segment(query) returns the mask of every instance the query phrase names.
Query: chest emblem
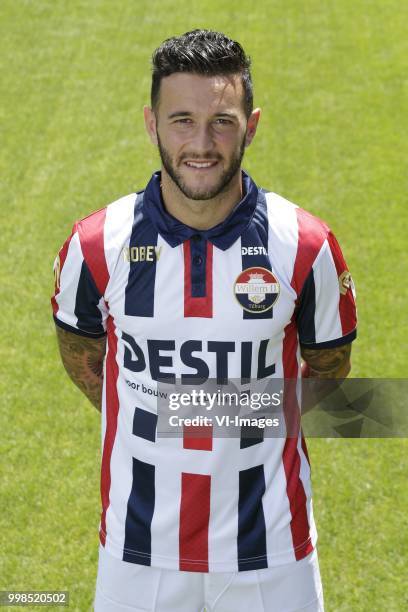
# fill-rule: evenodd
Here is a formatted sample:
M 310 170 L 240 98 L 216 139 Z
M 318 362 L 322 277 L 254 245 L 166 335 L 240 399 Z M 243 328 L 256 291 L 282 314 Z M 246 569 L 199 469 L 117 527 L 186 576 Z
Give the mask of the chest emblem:
M 277 279 L 270 270 L 262 267 L 251 267 L 242 271 L 238 276 L 234 284 L 234 294 L 237 300 L 243 309 L 249 312 L 264 312 L 270 309 L 276 302 L 279 296 L 280 290 L 280 286 Z

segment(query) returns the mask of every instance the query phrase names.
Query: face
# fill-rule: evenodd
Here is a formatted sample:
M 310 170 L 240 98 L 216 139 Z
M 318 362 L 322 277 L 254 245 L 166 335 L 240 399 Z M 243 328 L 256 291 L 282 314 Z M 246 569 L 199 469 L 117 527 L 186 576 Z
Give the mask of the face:
M 253 140 L 260 112 L 257 108 L 247 120 L 243 105 L 244 92 L 240 75 L 209 77 L 186 73 L 177 73 L 162 79 L 161 83 L 159 104 L 154 113 L 150 108 L 145 107 L 145 117 L 146 127 L 153 143 L 158 146 L 163 168 L 177 187 L 187 198 L 195 200 L 209 200 L 228 190 L 234 178 L 238 177 L 245 148 Z

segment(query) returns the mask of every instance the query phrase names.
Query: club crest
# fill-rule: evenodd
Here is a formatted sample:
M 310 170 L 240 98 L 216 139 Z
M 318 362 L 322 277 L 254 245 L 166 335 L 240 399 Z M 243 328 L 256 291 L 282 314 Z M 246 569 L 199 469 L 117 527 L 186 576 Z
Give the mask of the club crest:
M 249 312 L 264 312 L 272 308 L 279 296 L 280 290 L 279 282 L 269 269 L 261 267 L 251 267 L 242 271 L 237 278 L 234 284 L 234 295 L 243 309 Z

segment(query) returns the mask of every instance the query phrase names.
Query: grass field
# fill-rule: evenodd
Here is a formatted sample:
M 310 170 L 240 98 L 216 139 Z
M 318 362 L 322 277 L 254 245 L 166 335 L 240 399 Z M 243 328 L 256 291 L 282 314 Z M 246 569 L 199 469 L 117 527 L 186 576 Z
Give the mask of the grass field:
M 353 377 L 405 377 L 408 354 L 406 306 L 407 302 L 406 209 L 407 177 L 403 162 L 407 157 L 406 102 L 407 6 L 398 0 L 284 1 L 250 3 L 209 0 L 199 2 L 76 0 L 1 0 L 0 53 L 3 87 L 1 103 L 1 256 L 0 280 L 2 289 L 1 374 L 0 589 L 68 589 L 73 611 L 90 609 L 96 572 L 99 501 L 99 415 L 69 382 L 58 359 L 49 303 L 52 286 L 52 264 L 57 250 L 70 231 L 73 221 L 125 194 L 142 188 L 159 162 L 142 126 L 142 106 L 148 99 L 150 81 L 149 60 L 152 51 L 164 38 L 197 27 L 220 29 L 241 42 L 252 57 L 256 104 L 264 109 L 258 134 L 243 164 L 256 181 L 326 219 L 336 233 L 354 277 L 358 291 L 359 337 L 353 349 Z M 406 609 L 407 533 L 406 440 L 310 440 L 315 510 L 320 537 L 319 548 L 327 611 L 390 612 Z

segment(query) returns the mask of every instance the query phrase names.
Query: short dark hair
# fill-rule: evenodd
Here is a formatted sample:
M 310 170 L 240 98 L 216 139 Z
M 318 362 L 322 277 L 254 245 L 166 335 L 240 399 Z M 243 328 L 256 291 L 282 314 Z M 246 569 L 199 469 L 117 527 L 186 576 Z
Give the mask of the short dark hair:
M 250 72 L 251 60 L 245 53 L 241 45 L 220 32 L 201 29 L 195 29 L 180 36 L 167 39 L 155 50 L 152 56 L 152 66 L 151 105 L 153 109 L 157 107 L 159 101 L 160 85 L 162 78 L 178 72 L 185 72 L 208 76 L 240 74 L 244 91 L 244 107 L 247 118 L 253 110 L 253 91 L 252 80 Z

